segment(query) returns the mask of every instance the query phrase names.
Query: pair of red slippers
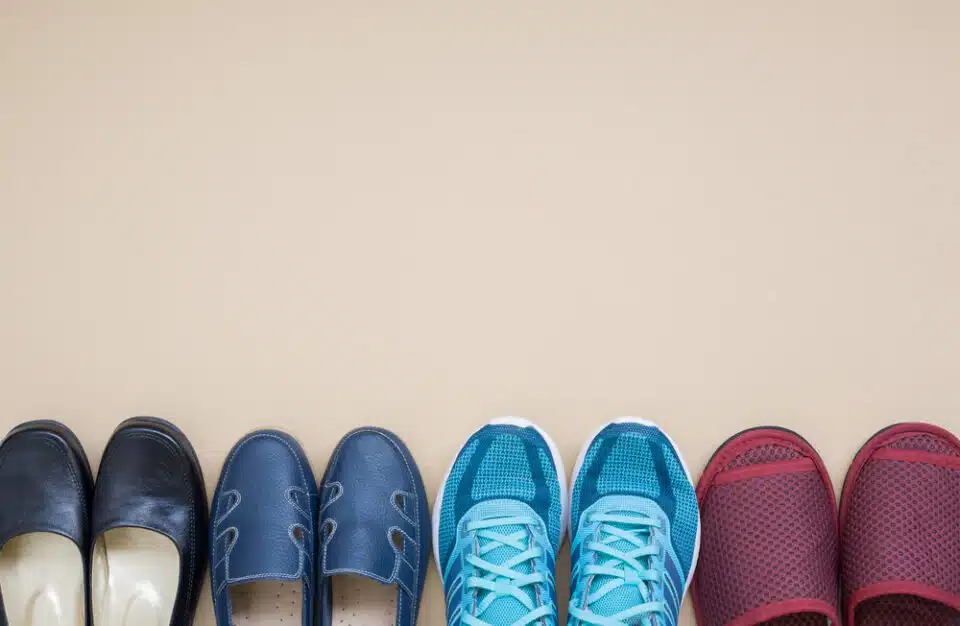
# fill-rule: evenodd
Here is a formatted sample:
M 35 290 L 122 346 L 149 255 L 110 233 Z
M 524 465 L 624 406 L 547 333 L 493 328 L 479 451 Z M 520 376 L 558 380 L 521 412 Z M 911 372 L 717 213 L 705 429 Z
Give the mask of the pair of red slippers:
M 732 437 L 714 454 L 696 488 L 702 516 L 702 549 L 691 592 L 699 626 L 926 626 L 960 626 L 960 440 L 946 430 L 927 424 L 914 423 L 894 425 L 876 434 L 860 449 L 845 479 L 838 516 L 833 484 L 817 451 L 793 431 L 771 427 L 754 428 Z

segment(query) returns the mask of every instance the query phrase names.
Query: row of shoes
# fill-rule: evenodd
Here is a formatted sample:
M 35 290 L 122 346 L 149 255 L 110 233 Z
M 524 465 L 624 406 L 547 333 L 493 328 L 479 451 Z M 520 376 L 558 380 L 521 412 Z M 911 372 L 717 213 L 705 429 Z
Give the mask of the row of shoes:
M 392 432 L 373 427 L 354 429 L 339 442 L 319 485 L 302 448 L 292 436 L 277 430 L 258 430 L 238 441 L 225 460 L 209 515 L 205 484 L 195 452 L 184 434 L 172 423 L 150 416 L 123 421 L 107 443 L 95 483 L 82 445 L 70 429 L 57 421 L 32 421 L 14 428 L 0 445 L 0 495 L 5 505 L 0 511 L 0 626 L 188 626 L 193 623 L 208 561 L 216 624 L 224 626 L 249 620 L 250 615 L 237 615 L 259 604 L 270 609 L 259 613 L 270 625 L 298 615 L 305 626 L 333 623 L 331 578 L 343 573 L 397 588 L 393 608 L 397 625 L 414 626 L 430 553 L 427 500 L 421 475 L 406 445 Z M 297 609 L 273 601 L 284 584 L 295 592 Z
M 531 423 L 514 419 L 498 420 L 476 431 L 461 449 L 442 484 L 433 512 L 435 552 L 443 581 L 449 625 L 480 626 L 556 624 L 555 557 L 566 534 L 571 546 L 571 583 L 567 626 L 677 626 L 680 603 L 689 587 L 699 626 L 960 626 L 960 439 L 938 426 L 916 423 L 894 425 L 873 436 L 856 456 L 846 478 L 838 512 L 833 484 L 815 448 L 796 433 L 779 427 L 753 428 L 735 435 L 717 450 L 695 488 L 685 461 L 668 435 L 650 422 L 625 417 L 601 428 L 585 443 L 574 468 L 569 492 L 562 460 L 548 435 Z
M 683 597 L 689 588 L 699 626 L 956 626 L 960 620 L 960 439 L 930 424 L 898 424 L 876 434 L 857 454 L 844 482 L 838 515 L 833 484 L 815 448 L 795 432 L 775 427 L 754 428 L 735 435 L 716 451 L 695 487 L 689 469 L 673 440 L 652 422 L 626 417 L 602 426 L 584 443 L 569 483 L 558 448 L 540 427 L 519 418 L 499 418 L 474 432 L 457 453 L 440 486 L 430 518 L 422 477 L 409 450 L 395 434 L 372 426 L 351 431 L 339 442 L 319 482 L 296 439 L 278 430 L 259 430 L 240 439 L 225 459 L 209 515 L 203 478 L 191 443 L 174 424 L 155 418 L 134 418 L 121 424 L 106 446 L 95 485 L 80 442 L 65 425 L 45 420 L 17 426 L 0 445 L 0 494 L 8 505 L 0 511 L 0 623 L 15 626 L 191 625 L 208 560 L 216 624 L 300 622 L 305 626 L 334 624 L 332 579 L 343 576 L 370 581 L 394 594 L 388 619 L 398 626 L 415 626 L 432 545 L 445 592 L 447 622 L 452 626 L 555 626 L 558 622 L 555 572 L 557 552 L 567 536 L 571 547 L 569 626 L 676 626 Z M 281 607 L 283 589 L 294 591 L 294 601 Z

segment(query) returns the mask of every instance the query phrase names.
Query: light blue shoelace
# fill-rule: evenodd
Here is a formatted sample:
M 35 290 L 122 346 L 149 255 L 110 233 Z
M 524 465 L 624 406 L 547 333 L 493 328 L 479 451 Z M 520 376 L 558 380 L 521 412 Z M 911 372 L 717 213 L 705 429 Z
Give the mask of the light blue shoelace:
M 531 547 L 529 527 L 538 523 L 533 518 L 519 516 L 488 519 L 469 523 L 466 528 L 468 532 L 477 531 L 478 553 L 468 553 L 465 560 L 483 575 L 469 577 L 465 582 L 466 593 L 477 593 L 477 600 L 473 614 L 463 613 L 461 623 L 471 626 L 493 626 L 480 618 L 498 599 L 513 598 L 529 611 L 510 626 L 526 626 L 554 613 L 554 607 L 549 604 L 537 606 L 533 599 L 537 594 L 524 589 L 547 582 L 547 575 L 534 571 L 533 562 L 544 555 L 541 547 Z M 482 557 L 502 547 L 515 550 L 516 554 L 499 564 L 490 563 Z M 530 562 L 530 574 L 518 571 L 519 567 Z M 516 532 L 504 534 L 505 528 L 524 527 Z
M 584 566 L 581 576 L 594 577 L 593 585 L 600 587 L 588 594 L 585 604 L 579 607 L 570 606 L 570 614 L 584 624 L 599 626 L 628 626 L 632 624 L 653 625 L 653 617 L 662 617 L 664 621 L 657 620 L 657 624 L 666 623 L 668 608 L 664 602 L 654 600 L 654 589 L 662 583 L 663 573 L 652 564 L 660 554 L 660 548 L 653 538 L 660 525 L 655 519 L 645 516 L 618 514 L 595 514 L 589 518 L 588 523 L 599 523 L 596 541 L 587 541 L 585 549 L 598 555 L 597 563 Z M 591 609 L 604 597 L 626 585 L 634 585 L 637 589 L 642 602 L 609 616 L 596 615 Z M 628 545 L 633 548 L 623 551 Z

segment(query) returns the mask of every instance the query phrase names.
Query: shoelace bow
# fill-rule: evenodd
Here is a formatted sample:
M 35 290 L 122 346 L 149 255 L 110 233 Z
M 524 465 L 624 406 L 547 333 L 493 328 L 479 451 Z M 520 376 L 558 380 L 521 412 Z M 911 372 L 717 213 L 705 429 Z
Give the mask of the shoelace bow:
M 532 547 L 529 538 L 530 534 L 526 527 L 537 523 L 533 518 L 519 516 L 497 518 L 469 523 L 466 528 L 470 532 L 477 531 L 478 552 L 466 554 L 466 562 L 484 575 L 469 577 L 464 584 L 468 593 L 477 592 L 477 603 L 472 614 L 464 612 L 461 623 L 471 626 L 492 626 L 480 618 L 498 599 L 513 598 L 522 604 L 529 612 L 510 626 L 526 626 L 555 613 L 552 604 L 537 606 L 533 599 L 536 594 L 526 592 L 526 588 L 545 583 L 548 579 L 546 574 L 534 572 L 531 565 L 531 574 L 517 571 L 518 567 L 541 557 L 544 551 L 538 547 Z M 501 564 L 490 563 L 482 557 L 499 548 L 514 549 L 517 553 Z M 517 532 L 505 534 L 497 529 L 512 526 L 525 527 Z
M 654 589 L 662 583 L 663 574 L 651 564 L 660 554 L 660 548 L 654 538 L 654 532 L 660 528 L 659 522 L 651 517 L 620 514 L 595 514 L 590 517 L 589 522 L 599 522 L 597 540 L 587 542 L 585 549 L 602 556 L 598 563 L 584 566 L 582 574 L 589 577 L 604 577 L 608 580 L 598 588 L 589 592 L 583 607 L 570 606 L 570 614 L 584 624 L 599 626 L 627 626 L 638 624 L 650 626 L 654 617 L 667 618 L 668 608 L 664 602 L 654 600 Z M 603 598 L 624 585 L 632 585 L 636 587 L 642 600 L 641 604 L 629 608 L 611 616 L 596 615 L 590 608 Z M 613 545 L 625 543 L 634 547 L 626 552 Z

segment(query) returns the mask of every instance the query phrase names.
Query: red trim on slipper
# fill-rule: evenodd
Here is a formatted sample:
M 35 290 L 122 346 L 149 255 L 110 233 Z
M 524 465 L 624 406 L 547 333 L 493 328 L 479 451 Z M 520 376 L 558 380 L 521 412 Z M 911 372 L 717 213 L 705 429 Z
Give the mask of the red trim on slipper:
M 813 459 L 805 457 L 800 459 L 759 464 L 731 470 L 724 471 L 715 476 L 711 486 L 723 485 L 745 480 L 772 475 L 779 475 L 812 471 L 817 469 L 816 464 Z
M 728 442 L 718 451 L 705 469 L 697 485 L 696 491 L 698 500 L 701 504 L 713 483 L 716 475 L 720 474 L 729 462 L 747 450 L 764 444 L 774 444 L 788 447 L 802 454 L 813 461 L 826 486 L 832 506 L 837 507 L 835 491 L 827 470 L 820 456 L 814 448 L 797 435 L 786 431 L 768 428 L 761 428 L 747 431 Z
M 770 620 L 785 616 L 803 613 L 815 613 L 823 616 L 830 620 L 832 624 L 839 626 L 840 622 L 835 607 L 821 600 L 813 599 L 793 599 L 771 604 L 756 608 L 729 622 L 724 626 L 756 626 Z
M 919 450 L 901 449 L 897 449 L 886 447 L 875 450 L 871 458 L 874 460 L 881 460 L 900 461 L 918 463 L 932 465 L 954 469 L 960 469 L 960 457 Z

